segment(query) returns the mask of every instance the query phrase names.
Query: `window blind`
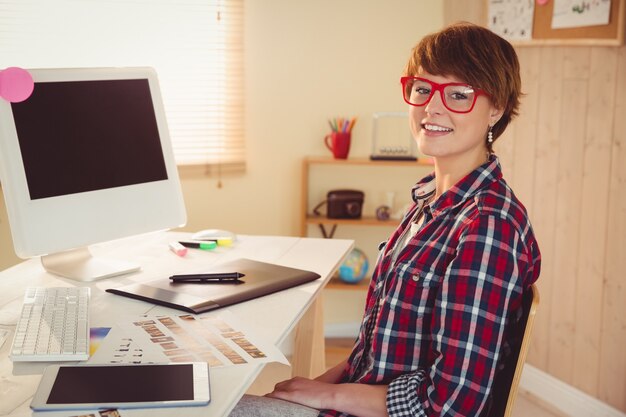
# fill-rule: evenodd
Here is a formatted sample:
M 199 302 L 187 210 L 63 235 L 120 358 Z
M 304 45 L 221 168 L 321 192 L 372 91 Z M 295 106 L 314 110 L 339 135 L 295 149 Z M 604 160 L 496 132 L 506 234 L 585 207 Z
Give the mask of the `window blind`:
M 228 168 L 244 168 L 245 159 L 243 119 L 243 0 L 0 0 L 0 68 L 15 66 L 26 68 L 141 66 L 151 66 L 157 70 L 175 156 L 179 165 L 218 165 Z

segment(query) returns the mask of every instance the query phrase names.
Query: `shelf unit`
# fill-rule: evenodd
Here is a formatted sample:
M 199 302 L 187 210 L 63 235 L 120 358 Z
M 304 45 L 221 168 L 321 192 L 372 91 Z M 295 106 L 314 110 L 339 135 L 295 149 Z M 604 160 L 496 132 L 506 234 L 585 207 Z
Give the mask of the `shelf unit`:
M 407 178 L 407 185 L 420 176 L 418 169 L 432 171 L 432 164 L 429 160 L 407 161 L 379 160 L 373 161 L 368 158 L 335 159 L 331 157 L 307 157 L 302 160 L 301 183 L 301 199 L 300 218 L 301 236 L 306 237 L 309 232 L 313 233 L 313 226 L 343 228 L 356 239 L 372 240 L 380 234 L 387 235 L 387 230 L 378 230 L 382 225 L 393 230 L 399 222 L 398 218 L 381 222 L 372 215 L 365 215 L 359 219 L 330 219 L 312 214 L 310 210 L 313 206 L 311 199 L 321 197 L 318 193 L 334 188 L 341 182 L 340 187 L 351 188 L 347 184 L 366 187 L 366 199 L 371 197 L 370 192 L 375 192 L 381 188 L 388 192 L 389 187 L 394 191 L 405 188 L 403 182 L 395 183 L 395 175 L 418 171 L 414 177 Z M 360 313 L 364 307 L 365 294 L 368 290 L 374 265 L 370 262 L 370 268 L 364 280 L 354 284 L 344 282 L 337 277 L 331 279 L 324 289 L 324 299 L 326 314 L 329 319 L 327 331 L 334 335 L 341 334 L 353 340 L 353 333 L 359 329 Z M 364 174 L 374 173 L 378 181 L 373 181 L 368 177 L 360 177 Z M 341 180 L 334 184 L 334 176 L 339 171 L 342 175 Z M 367 256 L 373 261 L 375 254 L 370 252 Z M 369 251 L 375 251 L 375 246 L 371 246 Z M 389 179 L 395 184 L 388 184 Z
M 359 219 L 331 219 L 324 217 L 315 215 L 308 212 L 308 203 L 310 172 L 310 167 L 314 165 L 329 165 L 381 167 L 403 167 L 432 166 L 432 162 L 428 160 L 409 161 L 395 160 L 379 160 L 373 161 L 367 158 L 336 159 L 329 157 L 307 157 L 303 160 L 302 173 L 302 187 L 301 216 L 301 236 L 307 236 L 307 229 L 308 225 L 342 225 L 375 226 L 392 226 L 398 223 L 396 219 L 386 220 L 379 220 L 373 216 L 364 216 Z
M 326 286 L 325 289 L 345 290 L 366 291 L 369 287 L 369 280 L 363 280 L 358 283 L 354 284 L 345 283 L 338 278 L 332 278 Z
M 372 160 L 365 158 L 335 159 L 331 157 L 307 157 L 303 159 L 302 172 L 301 227 L 301 236 L 308 236 L 308 225 L 329 226 L 335 227 L 340 225 L 373 227 L 382 226 L 395 226 L 399 223 L 397 219 L 384 220 L 379 220 L 373 216 L 364 216 L 359 219 L 330 219 L 326 217 L 312 214 L 308 210 L 309 206 L 310 168 L 315 165 L 330 166 L 365 166 L 369 168 L 376 169 L 388 167 L 422 167 L 433 166 L 430 160 L 407 161 L 399 160 Z M 325 287 L 329 289 L 352 290 L 358 290 L 365 291 L 368 287 L 367 280 L 364 280 L 357 284 L 350 284 L 344 283 L 338 279 L 334 279 Z

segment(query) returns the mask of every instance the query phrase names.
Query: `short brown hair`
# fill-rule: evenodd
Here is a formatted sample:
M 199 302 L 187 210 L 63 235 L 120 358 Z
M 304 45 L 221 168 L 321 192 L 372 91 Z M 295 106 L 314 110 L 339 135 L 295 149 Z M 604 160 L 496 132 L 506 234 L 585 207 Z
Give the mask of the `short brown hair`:
M 493 104 L 498 108 L 503 110 L 503 115 L 493 128 L 493 136 L 494 140 L 502 134 L 509 123 L 518 113 L 520 103 L 521 89 L 520 67 L 515 50 L 509 42 L 487 29 L 477 25 L 465 22 L 461 22 L 449 26 L 438 32 L 425 36 L 413 49 L 412 55 L 405 70 L 406 76 L 416 76 L 420 68 L 433 75 L 452 76 L 488 93 Z

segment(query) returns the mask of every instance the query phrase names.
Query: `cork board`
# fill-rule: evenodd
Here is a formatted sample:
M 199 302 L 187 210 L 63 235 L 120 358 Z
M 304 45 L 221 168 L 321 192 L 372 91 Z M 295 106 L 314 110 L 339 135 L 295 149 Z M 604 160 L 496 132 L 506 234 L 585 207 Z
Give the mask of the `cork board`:
M 582 27 L 577 28 L 553 29 L 551 27 L 552 16 L 554 5 L 554 1 L 549 1 L 544 5 L 535 4 L 534 13 L 533 32 L 532 36 L 533 40 L 548 40 L 563 41 L 563 43 L 577 43 L 568 41 L 584 40 L 599 44 L 615 45 L 619 45 L 623 44 L 624 38 L 624 17 L 626 13 L 625 6 L 625 0 L 612 0 L 609 21 L 608 25 Z

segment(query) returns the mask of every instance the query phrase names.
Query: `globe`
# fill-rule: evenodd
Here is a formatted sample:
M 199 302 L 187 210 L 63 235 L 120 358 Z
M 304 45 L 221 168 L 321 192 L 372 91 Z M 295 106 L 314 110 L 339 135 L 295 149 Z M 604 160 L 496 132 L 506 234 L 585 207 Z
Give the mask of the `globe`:
M 339 268 L 339 278 L 344 282 L 352 284 L 355 284 L 359 282 L 365 277 L 369 267 L 368 259 L 364 252 L 359 249 L 355 248 L 348 255 L 345 261 Z

